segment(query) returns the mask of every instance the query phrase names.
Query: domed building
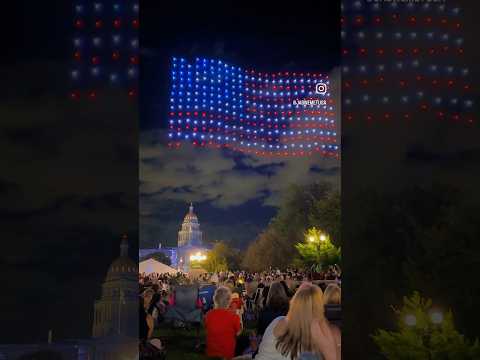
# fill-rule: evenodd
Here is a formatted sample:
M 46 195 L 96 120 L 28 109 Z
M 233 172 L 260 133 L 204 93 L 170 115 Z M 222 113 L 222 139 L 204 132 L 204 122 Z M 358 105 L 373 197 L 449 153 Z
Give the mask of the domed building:
M 202 259 L 210 249 L 210 247 L 203 244 L 203 233 L 200 229 L 200 224 L 192 203 L 190 203 L 189 209 L 182 222 L 177 237 L 177 247 L 162 247 L 160 241 L 158 248 L 143 249 L 139 249 L 139 255 L 140 261 L 155 253 L 161 252 L 170 258 L 171 264 L 169 265 L 183 272 L 189 272 L 194 267 L 200 267 L 202 262 L 194 259 Z
M 120 335 L 134 337 L 138 337 L 138 266 L 128 255 L 128 241 L 126 235 L 124 235 L 121 242 L 120 249 L 120 256 L 112 262 L 108 270 L 106 278 L 102 286 L 102 291 L 101 298 L 94 303 L 93 337 L 96 338 L 114 335 Z
M 194 211 L 193 205 L 191 202 L 188 213 L 185 216 L 178 234 L 177 263 L 178 269 L 184 272 L 189 272 L 195 268 L 201 268 L 202 262 L 210 248 L 203 245 L 203 234 L 201 230 L 198 218 Z
M 178 247 L 187 246 L 202 246 L 202 232 L 200 229 L 200 225 L 197 217 L 193 210 L 193 204 L 191 203 L 189 208 L 189 212 L 185 215 L 184 220 L 181 226 L 181 229 L 178 233 Z

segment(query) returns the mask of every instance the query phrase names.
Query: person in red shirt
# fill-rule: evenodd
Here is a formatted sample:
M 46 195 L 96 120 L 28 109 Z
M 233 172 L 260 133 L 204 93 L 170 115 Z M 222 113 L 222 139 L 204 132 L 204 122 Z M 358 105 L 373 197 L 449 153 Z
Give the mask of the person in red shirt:
M 210 310 L 205 316 L 206 340 L 206 354 L 210 357 L 219 357 L 225 359 L 230 359 L 235 356 L 236 338 L 241 332 L 242 328 L 239 315 L 229 309 L 231 301 L 232 294 L 229 288 L 221 286 L 216 289 L 214 296 L 214 309 Z
M 238 311 L 242 311 L 243 309 L 243 302 L 239 294 L 235 292 L 236 293 L 232 293 L 231 302 L 229 308 L 235 312 Z

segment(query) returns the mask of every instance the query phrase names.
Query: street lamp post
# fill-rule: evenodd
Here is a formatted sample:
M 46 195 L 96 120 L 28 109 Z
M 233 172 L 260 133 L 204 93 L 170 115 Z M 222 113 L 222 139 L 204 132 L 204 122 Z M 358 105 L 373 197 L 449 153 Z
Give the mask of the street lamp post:
M 200 252 L 198 252 L 195 254 L 190 255 L 190 260 L 193 261 L 202 261 L 206 260 L 206 255 L 205 255 Z
M 430 320 L 426 327 L 421 335 L 422 340 L 427 350 L 428 356 L 428 360 L 433 360 L 433 352 L 431 348 L 431 341 L 433 332 L 433 328 L 440 325 L 443 321 L 443 314 L 440 310 L 435 310 L 430 312 L 429 316 Z M 411 328 L 415 328 L 417 324 L 417 320 L 415 315 L 411 314 L 407 314 L 404 319 L 406 325 Z
M 195 268 L 201 268 L 202 263 L 207 259 L 207 256 L 205 254 L 201 254 L 203 253 L 199 251 L 194 254 L 191 254 L 189 258 L 191 266 L 192 265 L 194 265 Z
M 317 261 L 316 267 L 317 267 L 316 271 L 320 270 L 318 269 L 319 265 L 321 270 L 322 265 L 320 262 L 321 244 L 327 240 L 327 236 L 322 232 L 320 234 L 316 234 L 316 236 L 313 236 L 311 235 L 309 240 L 315 244 L 316 250 L 316 258 L 317 256 L 316 263 Z

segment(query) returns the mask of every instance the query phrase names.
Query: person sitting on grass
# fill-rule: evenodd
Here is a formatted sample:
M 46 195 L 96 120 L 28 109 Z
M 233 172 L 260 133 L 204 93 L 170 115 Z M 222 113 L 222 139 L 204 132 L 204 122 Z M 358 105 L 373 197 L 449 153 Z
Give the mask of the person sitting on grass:
M 240 334 L 242 330 L 240 318 L 237 314 L 229 310 L 232 295 L 231 290 L 227 287 L 221 286 L 216 289 L 214 296 L 214 308 L 207 313 L 204 320 L 206 331 L 206 354 L 210 357 L 218 357 L 224 359 L 230 359 L 234 357 L 236 345 L 236 337 Z
M 325 315 L 331 324 L 341 327 L 341 288 L 336 284 L 331 283 L 327 286 L 324 293 Z
M 333 284 L 333 283 L 328 285 L 324 293 L 324 303 L 330 305 L 340 305 L 341 303 L 341 291 L 340 287 L 336 284 Z
M 289 301 L 287 295 L 283 286 L 280 282 L 276 281 L 271 284 L 266 301 L 266 306 L 261 310 L 258 321 L 257 328 L 257 335 L 263 335 L 266 329 L 274 319 L 280 316 L 284 316 L 288 313 Z

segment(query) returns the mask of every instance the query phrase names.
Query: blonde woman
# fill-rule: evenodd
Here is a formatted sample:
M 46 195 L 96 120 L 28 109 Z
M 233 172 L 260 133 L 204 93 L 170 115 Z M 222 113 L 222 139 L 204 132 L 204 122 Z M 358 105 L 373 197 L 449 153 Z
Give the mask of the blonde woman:
M 286 317 L 277 317 L 267 328 L 260 344 L 259 351 L 254 360 L 297 360 L 303 352 L 307 352 L 317 354 L 322 356 L 324 360 L 337 360 L 341 359 L 341 339 L 340 332 L 338 328 L 329 324 L 324 315 L 323 294 L 321 290 L 318 286 L 310 284 L 304 284 L 299 287 L 297 292 L 291 300 L 289 310 Z
M 341 327 L 342 320 L 341 315 L 341 288 L 337 284 L 329 284 L 325 290 L 324 294 L 325 314 L 330 323 Z
M 325 305 L 340 305 L 341 303 L 341 291 L 340 287 L 336 284 L 331 283 L 333 284 L 329 284 L 325 290 L 324 295 L 324 301 Z

